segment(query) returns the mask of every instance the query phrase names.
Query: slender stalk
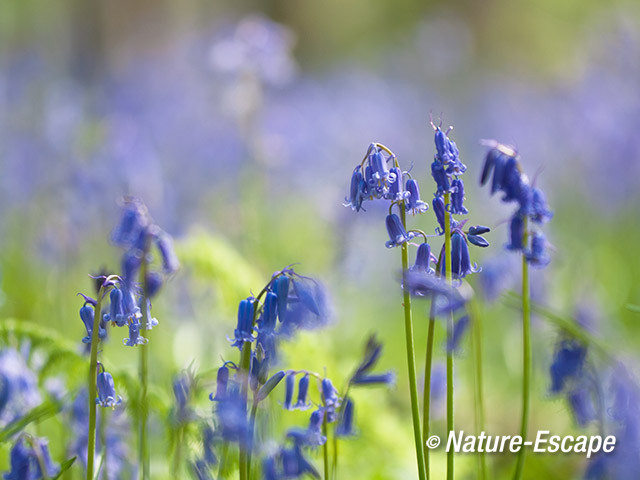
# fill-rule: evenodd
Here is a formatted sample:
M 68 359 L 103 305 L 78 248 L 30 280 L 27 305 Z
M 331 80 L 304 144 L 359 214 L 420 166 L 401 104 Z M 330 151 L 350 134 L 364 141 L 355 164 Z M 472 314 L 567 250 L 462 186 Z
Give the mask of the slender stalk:
M 335 432 L 335 427 L 336 429 L 335 422 L 332 429 L 333 431 L 333 460 L 332 479 L 337 480 L 338 472 L 337 474 L 338 464 L 338 437 Z
M 417 389 L 413 327 L 411 309 L 411 302 L 410 293 L 407 288 L 403 288 L 403 302 L 405 325 L 406 348 L 410 391 L 411 407 L 418 472 L 420 480 L 426 480 L 424 456 L 420 423 L 419 403 Z M 401 254 L 403 278 L 403 285 L 406 285 L 406 276 L 408 269 L 408 259 L 407 244 L 403 243 L 401 247 Z M 404 203 L 399 204 L 401 222 L 406 230 L 406 215 Z
M 150 460 L 148 444 L 148 368 L 149 344 L 139 345 L 139 371 L 140 391 L 139 406 L 140 410 L 139 427 L 139 463 L 141 470 L 141 478 L 144 480 L 150 480 Z M 141 309 L 142 311 L 142 326 L 145 327 L 149 322 L 149 317 L 150 313 L 148 309 L 146 285 L 146 279 L 148 267 L 147 254 L 148 248 L 145 246 L 143 257 L 141 262 L 140 275 L 140 280 L 142 287 Z M 149 338 L 150 330 L 144 330 L 147 338 Z
M 100 342 L 99 335 L 99 327 L 101 315 L 101 302 L 104 291 L 102 286 L 99 291 L 94 313 L 94 320 L 91 340 L 90 363 L 88 375 L 88 396 L 89 416 L 88 439 L 87 464 L 86 480 L 93 480 L 94 476 L 95 448 L 96 432 L 96 408 L 97 386 L 97 363 L 98 347 Z
M 106 479 L 110 478 L 109 477 L 107 469 L 108 463 L 106 460 L 107 453 L 107 449 L 106 432 L 107 427 L 109 410 L 107 409 L 102 409 L 100 413 L 100 436 L 102 456 L 101 463 L 102 467 L 98 471 L 102 471 L 102 476 Z
M 176 437 L 176 444 L 174 452 L 173 465 L 173 478 L 180 478 L 180 469 L 182 462 L 182 446 L 184 435 L 184 426 L 180 424 Z
M 249 368 L 250 370 L 251 353 L 252 343 L 247 341 L 243 345 L 241 354 L 240 373 L 242 380 L 241 392 L 242 398 L 246 399 L 248 394 Z M 239 476 L 240 480 L 247 480 L 248 470 L 247 463 L 248 457 L 246 448 L 240 445 L 239 452 Z
M 475 380 L 474 384 L 475 388 L 476 418 L 476 434 L 478 435 L 485 430 L 484 400 L 483 391 L 482 347 L 482 327 L 481 318 L 476 301 L 471 298 L 470 305 L 470 310 L 472 325 L 472 336 L 473 354 L 475 362 Z M 487 474 L 486 456 L 483 448 L 479 453 L 479 467 L 480 471 L 479 478 L 482 480 L 486 480 Z
M 229 448 L 229 444 L 228 442 L 224 442 L 222 446 L 222 447 L 218 469 L 218 473 L 217 477 L 218 479 L 222 479 L 226 478 L 224 474 L 225 474 L 226 462 Z
M 425 362 L 425 375 L 423 391 L 423 444 L 425 464 L 425 470 L 426 478 L 429 479 L 430 475 L 430 450 L 427 446 L 427 441 L 430 434 L 430 417 L 431 395 L 431 379 L 432 369 L 433 349 L 435 333 L 435 294 L 431 300 L 427 339 L 426 355 Z
M 448 436 L 454 431 L 454 387 L 453 383 L 454 371 L 454 366 L 453 349 L 447 347 L 447 358 L 446 362 L 447 380 L 447 424 Z M 445 208 L 445 236 L 444 240 L 445 244 L 445 277 L 448 284 L 452 284 L 452 276 L 451 267 L 452 263 L 451 256 L 451 215 L 447 208 Z M 453 480 L 454 476 L 454 449 L 450 449 L 447 453 L 447 480 Z M 453 312 L 449 312 L 446 322 L 447 345 L 452 345 L 453 333 Z M 450 193 L 445 193 L 444 198 L 445 207 L 450 204 Z
M 251 467 L 252 448 L 253 444 L 255 427 L 255 423 L 257 414 L 257 410 L 258 404 L 257 399 L 254 395 L 254 400 L 250 414 L 249 427 L 249 447 L 247 457 L 247 479 L 250 479 Z
M 522 257 L 522 304 L 523 326 L 523 365 L 522 388 L 522 413 L 520 433 L 524 443 L 526 440 L 530 406 L 531 361 L 530 317 L 530 299 L 528 269 L 528 265 L 526 257 L 523 252 Z M 525 448 L 523 446 L 518 453 L 516 470 L 514 476 L 514 480 L 519 480 L 522 476 L 525 460 Z M 527 245 L 527 220 L 525 217 L 524 226 L 523 245 Z
M 329 458 L 328 447 L 328 441 L 325 441 L 323 447 L 323 458 L 324 476 L 324 480 L 329 480 L 330 478 Z M 327 420 L 325 414 L 323 418 L 323 423 L 322 428 L 323 434 L 327 439 Z

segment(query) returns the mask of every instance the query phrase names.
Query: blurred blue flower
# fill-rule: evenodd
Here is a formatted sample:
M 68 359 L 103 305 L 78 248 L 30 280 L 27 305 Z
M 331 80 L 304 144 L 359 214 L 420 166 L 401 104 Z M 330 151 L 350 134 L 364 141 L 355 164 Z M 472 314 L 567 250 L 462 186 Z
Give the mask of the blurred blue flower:
M 310 379 L 309 374 L 304 374 L 300 379 L 298 385 L 298 391 L 297 400 L 294 406 L 295 409 L 306 410 L 311 406 L 311 403 L 307 401 L 308 392 Z
M 60 468 L 54 464 L 50 456 L 47 443 L 45 439 L 30 437 L 28 443 L 24 436 L 20 436 L 11 449 L 10 458 L 11 471 L 5 474 L 3 478 L 6 480 L 34 480 L 53 477 L 59 472 Z M 45 471 L 43 472 L 40 465 L 44 466 Z
M 16 420 L 41 403 L 42 399 L 38 387 L 38 377 L 28 366 L 22 354 L 11 347 L 0 351 L 0 426 L 5 426 L 11 422 Z
M 586 347 L 577 340 L 569 339 L 562 339 L 557 346 L 554 355 L 550 368 L 551 383 L 550 392 L 556 394 L 564 391 L 568 384 L 579 378 L 583 372 L 587 351 Z
M 253 342 L 254 338 L 253 334 L 254 306 L 255 298 L 250 297 L 241 301 L 238 308 L 237 322 L 237 326 L 234 332 L 234 339 L 230 339 L 233 347 L 237 347 L 241 350 L 245 342 Z
M 338 421 L 338 424 L 335 431 L 335 435 L 340 436 L 338 437 L 352 436 L 356 434 L 354 427 L 354 406 L 353 402 L 350 398 L 346 398 L 344 404 L 342 408 L 342 412 Z
M 288 410 L 292 410 L 292 404 L 294 392 L 295 384 L 295 373 L 288 373 L 285 380 L 285 397 L 283 405 L 284 409 Z

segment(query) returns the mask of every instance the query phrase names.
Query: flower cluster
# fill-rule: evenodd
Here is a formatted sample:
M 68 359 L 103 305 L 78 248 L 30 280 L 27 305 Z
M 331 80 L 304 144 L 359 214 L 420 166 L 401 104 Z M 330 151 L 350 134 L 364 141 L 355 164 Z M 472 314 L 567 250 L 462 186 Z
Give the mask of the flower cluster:
M 267 456 L 263 461 L 263 479 L 270 480 L 290 478 L 299 478 L 306 474 L 319 478 L 318 472 L 304 455 L 305 449 L 323 446 L 327 441 L 327 425 L 334 424 L 334 435 L 338 438 L 355 436 L 355 405 L 348 393 L 352 387 L 379 385 L 392 385 L 395 381 L 395 376 L 392 372 L 372 373 L 382 353 L 382 345 L 376 340 L 375 336 L 371 336 L 366 345 L 363 359 L 347 382 L 343 395 L 338 391 L 330 379 L 309 371 L 290 371 L 286 373 L 284 402 L 283 407 L 287 410 L 298 409 L 305 410 L 315 405 L 306 428 L 295 427 L 288 430 L 286 437 L 288 443 L 281 447 L 273 454 Z M 319 400 L 317 404 L 309 401 L 309 380 L 315 378 Z M 297 402 L 293 404 L 294 392 L 297 375 L 301 375 L 298 383 Z
M 527 231 L 530 221 L 536 224 L 543 224 L 552 218 L 553 214 L 548 207 L 544 193 L 538 188 L 530 184 L 528 178 L 522 171 L 517 152 L 511 147 L 504 145 L 492 140 L 484 142 L 490 149 L 486 156 L 480 180 L 481 186 L 491 181 L 491 193 L 502 192 L 502 201 L 506 203 L 516 203 L 518 207 L 511 218 L 509 226 L 509 241 L 505 247 L 509 250 L 522 251 L 530 264 L 539 267 L 545 267 L 550 261 L 547 251 L 547 242 L 543 233 L 537 230 L 531 232 Z
M 125 249 L 122 259 L 122 275 L 95 276 L 98 283 L 98 300 L 83 294 L 84 303 L 80 310 L 80 317 L 85 327 L 87 335 L 81 340 L 86 344 L 92 343 L 93 331 L 96 322 L 96 308 L 100 305 L 100 316 L 98 324 L 98 339 L 103 340 L 107 339 L 108 326 L 128 327 L 128 337 L 123 339 L 123 345 L 132 347 L 146 344 L 149 340 L 141 335 L 141 330 L 150 330 L 159 323 L 151 314 L 151 300 L 159 291 L 164 281 L 164 276 L 173 274 L 179 266 L 171 237 L 152 222 L 145 206 L 140 200 L 133 198 L 126 198 L 121 218 L 111 237 L 113 243 Z M 121 398 L 116 395 L 112 376 L 103 370 L 97 377 L 98 397 L 96 403 L 103 407 L 115 407 L 121 403 Z M 153 259 L 151 252 L 153 244 L 159 254 L 162 273 L 151 269 Z M 105 304 L 107 297 L 109 301 L 108 308 Z

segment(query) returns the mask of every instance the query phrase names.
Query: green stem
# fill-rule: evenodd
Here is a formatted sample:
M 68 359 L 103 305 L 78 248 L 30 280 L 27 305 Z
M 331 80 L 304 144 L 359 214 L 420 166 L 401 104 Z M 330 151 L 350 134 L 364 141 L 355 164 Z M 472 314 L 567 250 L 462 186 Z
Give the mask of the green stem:
M 102 454 L 102 458 L 101 462 L 102 466 L 100 470 L 102 471 L 101 476 L 106 479 L 110 478 L 107 470 L 108 462 L 106 462 L 107 448 L 106 433 L 108 414 L 109 413 L 108 409 L 102 409 L 100 413 L 100 437 Z
M 251 342 L 246 341 L 243 345 L 241 354 L 240 371 L 242 382 L 241 390 L 242 398 L 246 399 L 248 395 L 248 386 L 251 355 L 251 350 L 252 346 Z M 239 476 L 240 480 L 247 480 L 248 470 L 247 462 L 248 458 L 247 453 L 247 449 L 240 445 L 239 452 Z
M 425 375 L 423 391 L 423 444 L 425 464 L 425 472 L 427 480 L 430 476 L 430 450 L 427 446 L 427 441 L 430 434 L 430 417 L 431 395 L 431 379 L 432 369 L 433 349 L 435 333 L 435 294 L 431 299 L 427 339 L 426 355 L 425 362 Z
M 182 446 L 184 434 L 184 429 L 183 425 L 179 425 L 176 437 L 176 444 L 174 453 L 173 466 L 173 478 L 180 478 L 180 469 L 182 461 Z
M 454 366 L 453 349 L 447 348 L 446 362 L 447 382 L 447 423 L 448 439 L 454 429 Z M 444 197 L 445 209 L 445 236 L 444 240 L 445 244 L 445 277 L 447 284 L 452 284 L 452 276 L 451 267 L 452 263 L 451 256 L 451 215 L 447 207 L 450 203 L 450 193 L 445 193 Z M 447 480 L 453 480 L 454 476 L 454 449 L 452 448 L 447 453 Z M 450 312 L 446 321 L 447 345 L 452 345 L 453 333 L 453 312 Z
M 337 474 L 338 468 L 338 437 L 335 432 L 335 423 L 332 428 L 333 432 L 333 436 L 332 440 L 333 444 L 333 465 L 332 474 L 333 472 L 332 479 L 337 480 L 338 472 Z
M 472 335 L 473 353 L 475 361 L 475 380 L 474 384 L 475 388 L 476 411 L 475 409 L 476 419 L 476 434 L 478 435 L 485 430 L 484 398 L 483 391 L 482 347 L 482 330 L 481 317 L 478 310 L 478 306 L 475 300 L 471 298 L 470 305 L 470 310 L 472 325 Z M 479 478 L 483 480 L 487 479 L 487 473 L 486 456 L 483 448 L 479 453 L 479 461 L 480 473 Z
M 523 355 L 522 400 L 522 413 L 520 433 L 524 443 L 526 441 L 529 415 L 530 405 L 531 362 L 530 316 L 529 280 L 528 275 L 528 265 L 526 257 L 523 252 L 522 257 L 522 304 L 523 326 Z M 514 480 L 519 480 L 522 476 L 525 460 L 525 449 L 523 445 L 518 454 L 516 470 L 514 476 Z M 524 225 L 523 245 L 527 245 L 527 220 L 525 217 Z
M 95 450 L 96 428 L 96 409 L 97 387 L 97 363 L 98 347 L 100 342 L 99 335 L 99 327 L 101 315 L 101 302 L 104 291 L 102 286 L 98 293 L 97 305 L 95 306 L 93 327 L 91 339 L 90 364 L 88 376 L 88 396 L 89 416 L 88 439 L 87 464 L 86 480 L 93 480 L 94 476 Z
M 144 480 L 150 480 L 150 458 L 148 444 L 148 369 L 149 343 L 137 347 L 140 349 L 139 358 L 139 369 L 140 391 L 139 406 L 140 410 L 139 429 L 139 463 L 141 470 L 141 478 Z M 146 279 L 148 267 L 147 256 L 148 247 L 145 247 L 141 263 L 140 274 L 140 280 L 142 287 L 141 307 L 142 313 L 141 323 L 143 328 L 149 323 L 149 314 L 147 302 Z M 141 329 L 145 332 L 145 336 L 149 339 L 150 330 L 145 330 Z
M 409 381 L 412 416 L 419 480 L 426 480 L 424 455 L 422 445 L 422 439 L 420 423 L 419 401 L 418 399 L 415 360 L 415 356 L 410 292 L 408 288 L 403 288 L 403 301 L 407 358 Z M 403 279 L 403 286 L 406 286 L 406 276 L 408 269 L 408 257 L 407 246 L 406 242 L 401 245 L 401 252 Z M 406 215 L 404 203 L 399 204 L 401 222 L 406 230 Z
M 229 448 L 229 444 L 228 442 L 224 442 L 222 446 L 222 449 L 220 457 L 220 461 L 218 469 L 218 474 L 217 478 L 220 479 L 224 479 L 225 477 L 224 473 L 225 475 L 226 462 Z
M 250 479 L 252 450 L 253 440 L 255 428 L 255 423 L 257 414 L 257 410 L 258 404 L 257 399 L 254 395 L 254 400 L 250 414 L 249 427 L 249 450 L 247 456 L 247 479 Z

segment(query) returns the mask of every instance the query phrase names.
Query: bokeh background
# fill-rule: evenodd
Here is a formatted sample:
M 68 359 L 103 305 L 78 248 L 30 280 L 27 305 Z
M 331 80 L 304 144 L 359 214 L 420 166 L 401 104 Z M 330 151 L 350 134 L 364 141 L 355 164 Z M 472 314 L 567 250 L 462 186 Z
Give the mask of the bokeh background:
M 77 313 L 81 303 L 75 293 L 93 288 L 87 273 L 119 270 L 119 251 L 108 242 L 124 194 L 143 198 L 156 222 L 175 237 L 182 268 L 166 287 L 154 310 L 161 323 L 152 336 L 154 399 L 153 478 L 168 478 L 166 427 L 173 375 L 190 364 L 201 371 L 214 371 L 231 352 L 227 339 L 234 327 L 237 301 L 262 287 L 273 271 L 298 261 L 297 271 L 320 278 L 332 294 L 334 317 L 328 328 L 299 335 L 285 346 L 284 365 L 326 371 L 333 378 L 346 378 L 358 362 L 368 333 L 377 332 L 386 347 L 381 365 L 399 374 L 395 389 L 356 391 L 359 436 L 345 443 L 340 455 L 344 478 L 405 479 L 415 474 L 398 278 L 400 253 L 385 248 L 384 206 L 371 204 L 359 215 L 342 206 L 352 171 L 372 140 L 387 144 L 420 182 L 424 198 L 430 199 L 433 187 L 428 168 L 434 152 L 429 113 L 455 127 L 452 134 L 467 165 L 467 204 L 474 224 L 491 225 L 491 248 L 472 252 L 480 265 L 501 265 L 505 290 L 519 288 L 512 261 L 502 250 L 510 210 L 476 184 L 485 150 L 479 139 L 494 138 L 517 147 L 527 174 L 546 190 L 555 216 L 546 231 L 553 248 L 551 266 L 534 274 L 534 299 L 565 317 L 589 316 L 592 330 L 634 373 L 640 344 L 638 314 L 627 306 L 640 303 L 640 258 L 637 254 L 640 162 L 640 4 L 632 0 L 608 2 L 585 0 L 520 2 L 420 1 L 227 2 L 150 0 L 49 2 L 24 0 L 0 4 L 0 319 L 32 322 L 54 331 L 76 351 L 84 330 Z M 513 435 L 518 429 L 521 367 L 519 312 L 501 297 L 483 303 L 487 432 Z M 534 380 L 531 431 L 544 428 L 558 434 L 596 431 L 596 426 L 578 429 L 564 400 L 549 395 L 549 367 L 559 329 L 538 316 L 534 321 Z M 580 455 L 529 455 L 525 478 L 581 478 L 587 463 Z M 458 353 L 456 390 L 458 428 L 473 430 L 472 360 L 467 339 Z M 135 377 L 137 356 L 116 338 L 103 351 L 109 363 Z M 54 459 L 64 460 L 68 434 L 61 415 L 37 426 L 49 436 Z M 418 366 L 423 363 L 427 305 L 416 304 L 415 314 Z M 508 476 L 515 459 L 507 454 L 489 457 L 495 479 Z M 458 456 L 458 478 L 475 478 L 476 457 Z M 429 232 L 437 225 L 429 211 L 412 224 Z M 431 462 L 436 475 L 445 472 L 444 454 L 438 451 Z M 307 418 L 294 414 L 280 418 L 280 431 Z M 435 431 L 444 432 L 443 408 L 436 408 Z M 442 328 L 438 328 L 437 364 L 443 361 Z M 46 381 L 71 375 L 52 366 Z M 20 337 L 4 334 L 6 345 L 21 345 Z M 77 388 L 80 378 L 65 378 L 66 389 Z M 67 478 L 82 478 L 80 466 L 73 466 Z M 484 271 L 469 281 L 479 289 Z M 0 466 L 8 465 L 8 450 L 3 448 Z M 198 408 L 211 409 L 204 393 Z

